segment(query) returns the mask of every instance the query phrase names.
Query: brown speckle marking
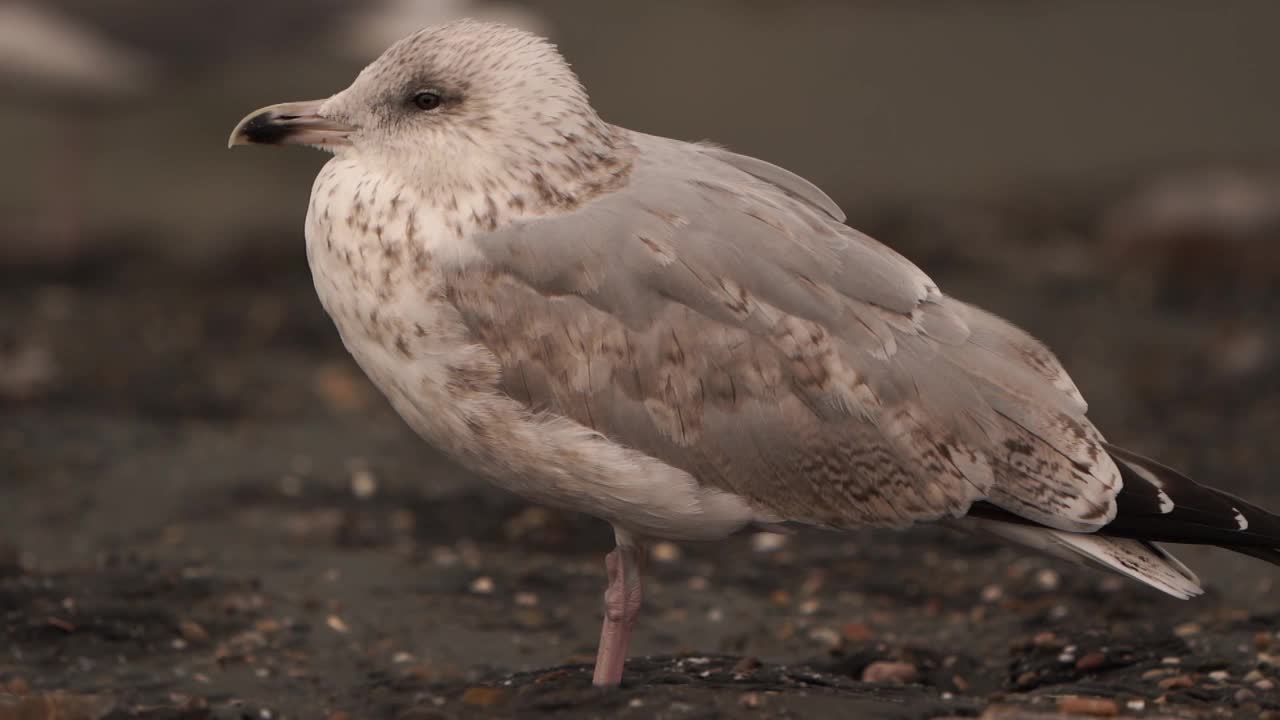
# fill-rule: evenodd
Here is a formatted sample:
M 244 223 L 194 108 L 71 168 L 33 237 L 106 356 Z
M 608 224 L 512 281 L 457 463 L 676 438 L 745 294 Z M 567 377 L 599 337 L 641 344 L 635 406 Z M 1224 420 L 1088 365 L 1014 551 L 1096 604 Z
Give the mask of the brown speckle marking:
M 408 342 L 404 335 L 398 334 L 395 340 L 395 347 L 398 352 L 406 358 L 412 358 L 413 356 L 410 350 L 410 347 Z
M 680 215 L 664 210 L 645 206 L 644 210 L 658 218 L 664 222 L 675 228 L 679 228 L 688 224 L 688 221 Z

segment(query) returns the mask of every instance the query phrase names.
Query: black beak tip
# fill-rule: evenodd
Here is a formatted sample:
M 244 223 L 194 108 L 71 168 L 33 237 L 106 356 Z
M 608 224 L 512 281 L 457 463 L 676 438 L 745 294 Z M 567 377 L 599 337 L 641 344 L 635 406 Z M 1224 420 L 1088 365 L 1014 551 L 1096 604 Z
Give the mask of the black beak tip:
M 239 136 L 249 143 L 269 145 L 278 144 L 290 134 L 291 128 L 286 124 L 279 122 L 280 118 L 273 112 L 267 111 L 254 116 L 244 123 L 240 129 Z

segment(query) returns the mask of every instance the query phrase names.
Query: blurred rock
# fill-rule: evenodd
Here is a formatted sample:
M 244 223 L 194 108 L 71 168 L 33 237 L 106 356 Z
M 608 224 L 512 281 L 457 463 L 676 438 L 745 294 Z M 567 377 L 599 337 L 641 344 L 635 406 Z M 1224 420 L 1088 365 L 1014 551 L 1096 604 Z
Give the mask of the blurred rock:
M 1061 711 L 1070 715 L 1075 715 L 1095 717 L 1113 717 L 1119 715 L 1120 709 L 1117 703 L 1111 699 L 1074 696 L 1069 696 L 1059 699 L 1058 706 Z
M 13 3 L 0 5 L 0 80 L 8 92 L 19 92 L 26 97 L 82 106 L 85 100 L 130 96 L 143 90 L 154 77 L 155 71 L 149 59 L 137 50 L 117 42 L 92 25 L 43 4 Z
M 1280 176 L 1239 171 L 1207 171 L 1172 175 L 1153 181 L 1113 207 L 1104 218 L 1103 233 L 1110 254 L 1130 272 L 1148 275 L 1158 289 L 1193 293 L 1229 289 L 1261 290 L 1280 280 Z
M 29 694 L 24 696 L 11 695 L 0 693 L 0 720 L 98 720 L 107 716 L 115 706 L 114 700 L 98 695 L 81 695 L 59 692 Z
M 885 661 L 876 661 L 868 665 L 864 670 L 861 677 L 862 682 L 871 683 L 891 683 L 904 684 L 916 682 L 919 678 L 919 672 L 914 664 L 905 662 Z
M 51 349 L 40 343 L 14 338 L 7 339 L 0 336 L 0 400 L 29 400 L 42 394 L 54 386 L 58 376 L 57 367 Z

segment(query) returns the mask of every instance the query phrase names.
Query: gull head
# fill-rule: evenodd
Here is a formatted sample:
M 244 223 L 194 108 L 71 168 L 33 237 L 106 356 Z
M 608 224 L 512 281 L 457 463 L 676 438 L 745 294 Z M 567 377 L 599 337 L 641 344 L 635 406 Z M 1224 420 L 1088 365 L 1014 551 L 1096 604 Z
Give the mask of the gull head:
M 368 168 L 428 188 L 488 187 L 496 183 L 543 182 L 616 165 L 621 133 L 597 117 L 578 78 L 552 43 L 536 35 L 504 25 L 462 21 L 423 29 L 393 45 L 360 73 L 350 86 L 327 99 L 274 105 L 252 112 L 234 128 L 229 144 L 298 144 L 322 148 L 343 157 L 353 157 Z

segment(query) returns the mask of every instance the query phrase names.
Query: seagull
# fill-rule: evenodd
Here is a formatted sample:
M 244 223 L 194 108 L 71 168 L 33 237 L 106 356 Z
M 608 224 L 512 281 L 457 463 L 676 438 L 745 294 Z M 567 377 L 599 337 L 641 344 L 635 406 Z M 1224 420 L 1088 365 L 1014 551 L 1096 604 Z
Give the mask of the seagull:
M 1057 358 L 1033 337 L 1003 319 L 944 294 L 925 272 L 884 245 L 846 225 L 840 208 L 816 186 L 780 167 L 718 147 L 647 135 L 607 123 L 593 110 L 583 86 L 555 46 L 537 35 L 500 25 L 463 21 L 426 28 L 392 45 L 343 91 L 323 100 L 274 105 L 252 112 L 234 128 L 229 144 L 308 145 L 334 154 L 315 180 L 305 223 L 307 256 L 318 294 L 350 353 L 411 428 L 459 463 L 530 501 L 603 518 L 615 529 L 593 684 L 618 686 L 642 597 L 641 562 L 645 542 L 719 540 L 743 529 L 812 526 L 836 531 L 940 521 L 1106 568 L 1183 599 L 1202 592 L 1197 577 L 1156 542 L 1213 544 L 1280 564 L 1280 517 L 1107 442 L 1086 416 L 1086 403 Z

